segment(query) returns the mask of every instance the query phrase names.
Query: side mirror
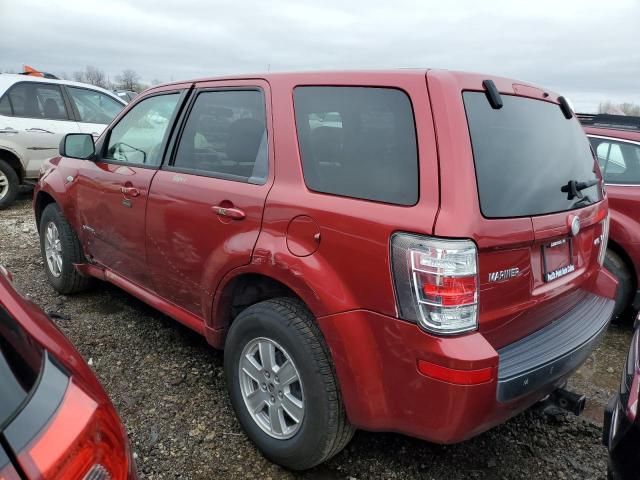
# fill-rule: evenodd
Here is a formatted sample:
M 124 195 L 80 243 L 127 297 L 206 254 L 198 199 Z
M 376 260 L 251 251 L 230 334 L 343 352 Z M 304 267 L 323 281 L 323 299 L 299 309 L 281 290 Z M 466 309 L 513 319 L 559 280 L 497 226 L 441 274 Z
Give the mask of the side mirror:
M 80 159 L 93 159 L 95 155 L 95 146 L 93 136 L 89 134 L 79 133 L 72 133 L 64 135 L 59 147 L 59 153 L 61 156 Z

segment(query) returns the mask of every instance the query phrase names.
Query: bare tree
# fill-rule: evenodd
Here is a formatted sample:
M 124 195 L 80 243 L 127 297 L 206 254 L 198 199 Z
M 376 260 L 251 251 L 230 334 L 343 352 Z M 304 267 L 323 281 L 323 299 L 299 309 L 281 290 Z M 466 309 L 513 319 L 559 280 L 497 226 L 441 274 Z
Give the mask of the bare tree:
M 130 69 L 125 69 L 121 74 L 116 77 L 118 87 L 124 90 L 137 91 L 139 87 L 139 82 L 140 78 L 138 74 L 134 70 Z
M 85 71 L 75 71 L 72 76 L 74 80 L 79 82 L 86 83 L 100 87 L 105 88 L 109 88 L 109 83 L 107 79 L 106 75 L 104 71 L 96 67 L 92 66 L 86 66 Z
M 93 66 L 87 66 L 85 72 L 85 81 L 90 84 L 104 88 L 108 88 L 107 81 L 105 72 Z
M 599 104 L 598 113 L 602 113 L 620 115 L 636 116 L 640 116 L 640 105 L 629 103 L 615 104 L 610 101 L 606 101 Z
M 625 115 L 634 116 L 640 116 L 640 105 L 638 105 L 631 103 L 623 103 L 619 105 L 620 109 L 624 112 Z
M 79 82 L 86 83 L 85 78 L 85 73 L 82 71 L 75 71 L 74 73 L 73 71 L 72 77 L 74 81 Z

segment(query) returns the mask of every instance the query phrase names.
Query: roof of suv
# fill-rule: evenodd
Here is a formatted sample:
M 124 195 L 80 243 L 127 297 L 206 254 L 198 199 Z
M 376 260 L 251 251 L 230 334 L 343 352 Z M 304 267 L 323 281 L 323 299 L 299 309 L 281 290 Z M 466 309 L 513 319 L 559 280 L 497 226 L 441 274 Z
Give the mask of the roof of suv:
M 124 103 L 123 100 L 109 91 L 100 87 L 84 83 L 66 80 L 56 79 L 51 79 L 43 77 L 36 77 L 28 75 L 16 74 L 4 74 L 0 74 L 0 96 L 10 87 L 14 84 L 20 82 L 34 82 L 41 83 L 62 84 L 95 90 L 108 95 L 112 98 L 117 99 L 120 103 Z
M 361 79 L 384 78 L 388 81 L 392 77 L 402 78 L 419 76 L 423 77 L 428 73 L 435 76 L 455 82 L 460 86 L 466 89 L 471 83 L 480 85 L 483 79 L 492 79 L 500 91 L 512 91 L 517 94 L 529 95 L 553 101 L 558 97 L 557 93 L 531 83 L 509 78 L 474 72 L 453 71 L 438 69 L 420 68 L 407 68 L 405 69 L 371 70 L 318 70 L 312 71 L 252 73 L 233 75 L 225 75 L 184 80 L 167 83 L 151 87 L 149 91 L 169 86 L 212 81 L 263 79 L 267 81 L 290 80 L 294 79 L 302 83 L 320 82 L 325 83 L 330 79 L 335 80 L 347 80 L 351 83 Z
M 640 117 L 627 116 L 621 115 L 597 114 L 577 114 L 585 130 L 588 134 L 605 136 L 617 138 L 625 140 L 640 142 Z

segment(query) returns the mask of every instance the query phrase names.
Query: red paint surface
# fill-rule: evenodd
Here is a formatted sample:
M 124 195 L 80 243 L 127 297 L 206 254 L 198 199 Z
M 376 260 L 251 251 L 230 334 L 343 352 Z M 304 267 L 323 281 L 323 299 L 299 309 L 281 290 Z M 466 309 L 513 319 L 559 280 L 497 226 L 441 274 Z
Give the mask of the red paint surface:
M 444 443 L 463 440 L 507 419 L 549 392 L 544 389 L 513 404 L 497 404 L 495 380 L 472 386 L 454 385 L 425 377 L 415 368 L 419 359 L 452 369 L 468 370 L 498 367 L 496 350 L 543 327 L 578 305 L 587 291 L 612 298 L 616 285 L 597 263 L 598 249 L 593 244 L 607 210 L 607 201 L 573 212 L 532 218 L 489 220 L 481 215 L 468 128 L 461 93 L 466 90 L 482 90 L 482 81 L 491 77 L 502 94 L 516 94 L 557 104 L 557 94 L 502 78 L 440 71 L 402 71 L 394 72 L 325 72 L 219 79 L 157 88 L 162 89 L 257 87 L 264 91 L 266 102 L 270 171 L 267 183 L 261 186 L 180 173 L 187 181 L 173 182 L 174 173 L 165 169 L 126 176 L 140 178 L 138 202 L 148 198 L 144 220 L 123 219 L 110 225 L 112 238 L 122 238 L 123 251 L 98 263 L 100 274 L 94 268 L 83 271 L 104 277 L 205 335 L 212 345 L 222 348 L 229 323 L 229 298 L 234 279 L 243 274 L 263 275 L 280 282 L 300 297 L 316 317 L 333 356 L 349 418 L 356 426 L 367 429 L 397 431 Z M 415 206 L 397 206 L 309 191 L 304 183 L 296 134 L 292 91 L 298 85 L 346 85 L 399 88 L 408 94 L 413 107 L 419 156 L 419 200 Z M 398 319 L 389 255 L 391 235 L 397 231 L 474 240 L 479 252 L 479 331 L 449 338 L 428 335 L 413 324 Z M 42 191 L 58 201 L 77 232 L 87 220 L 88 212 L 102 209 L 105 189 L 126 179 L 112 174 L 109 181 L 99 180 L 99 166 L 65 158 L 50 161 L 51 169 L 36 186 L 36 208 Z M 573 240 L 576 271 L 548 284 L 543 279 L 541 248 L 546 243 L 569 236 L 568 215 L 579 215 L 583 229 Z M 78 201 L 77 187 L 61 182 L 71 171 L 91 177 L 78 182 L 95 185 L 96 194 Z M 518 267 L 521 274 L 504 282 L 488 283 L 489 272 Z M 241 209 L 247 216 L 241 220 L 223 219 L 211 211 L 212 206 Z M 116 259 L 135 257 L 125 268 Z M 314 248 L 316 229 L 322 235 L 319 244 Z
M 137 477 L 130 453 L 127 435 L 107 395 L 90 368 L 75 348 L 39 307 L 24 298 L 16 292 L 6 278 L 0 274 L 0 303 L 36 343 L 43 347 L 70 374 L 70 382 L 64 400 L 52 418 L 22 452 L 15 452 L 19 463 L 29 478 L 59 478 L 82 477 L 91 466 L 101 458 L 115 480 L 133 479 Z
M 624 185 L 606 184 L 611 218 L 610 223 L 610 239 L 631 261 L 636 279 L 636 285 L 640 287 L 640 185 Z M 586 133 L 620 140 L 640 143 L 640 132 L 612 129 L 585 127 Z

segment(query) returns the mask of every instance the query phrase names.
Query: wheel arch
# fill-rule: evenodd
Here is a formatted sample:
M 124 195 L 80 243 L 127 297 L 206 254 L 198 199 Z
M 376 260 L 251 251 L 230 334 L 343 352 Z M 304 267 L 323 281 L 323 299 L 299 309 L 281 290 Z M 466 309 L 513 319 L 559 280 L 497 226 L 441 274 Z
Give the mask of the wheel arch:
M 249 265 L 233 271 L 224 278 L 216 292 L 210 317 L 205 330 L 207 339 L 215 348 L 223 348 L 228 329 L 239 313 L 250 306 L 261 301 L 282 297 L 296 298 L 303 302 L 313 315 L 317 317 L 323 313 L 323 309 L 319 307 L 317 295 L 307 287 L 298 285 L 294 286 L 285 279 L 251 270 Z
M 5 147 L 0 147 L 0 158 L 8 163 L 16 172 L 18 176 L 21 183 L 23 182 L 26 174 L 25 170 L 19 157 L 15 152 Z
M 622 259 L 625 264 L 629 269 L 633 280 L 634 280 L 633 290 L 637 290 L 638 286 L 638 272 L 633 261 L 631 257 L 622 246 L 613 239 L 609 238 L 607 248 L 617 254 Z
M 36 227 L 39 233 L 40 229 L 40 222 L 42 215 L 42 213 L 47 206 L 52 203 L 57 203 L 54 197 L 49 193 L 45 191 L 39 190 L 34 199 L 34 212 L 36 223 Z

